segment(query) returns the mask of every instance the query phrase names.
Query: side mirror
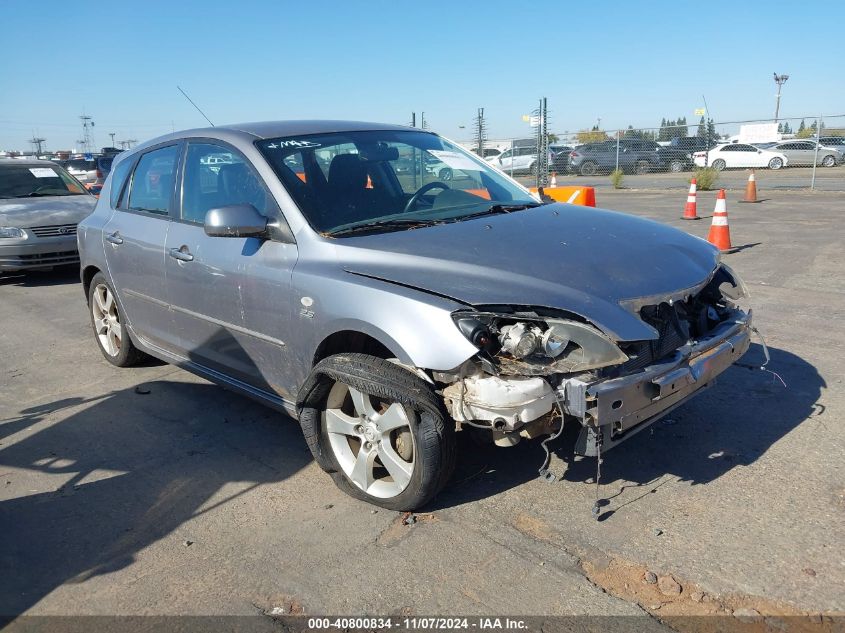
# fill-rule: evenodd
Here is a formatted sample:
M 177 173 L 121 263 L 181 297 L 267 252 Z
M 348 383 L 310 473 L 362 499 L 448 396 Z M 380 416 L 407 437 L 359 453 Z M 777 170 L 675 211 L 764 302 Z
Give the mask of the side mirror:
M 267 232 L 267 218 L 260 214 L 256 208 L 250 204 L 236 204 L 210 209 L 205 216 L 204 228 L 206 235 L 214 237 L 265 237 Z

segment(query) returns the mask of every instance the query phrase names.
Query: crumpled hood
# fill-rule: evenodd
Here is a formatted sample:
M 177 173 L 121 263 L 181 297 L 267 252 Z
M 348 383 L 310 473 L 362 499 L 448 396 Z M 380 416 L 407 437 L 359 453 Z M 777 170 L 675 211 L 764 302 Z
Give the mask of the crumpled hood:
M 425 290 L 476 306 L 496 304 L 550 307 L 569 311 L 585 317 L 617 340 L 641 340 L 655 337 L 655 331 L 619 304 L 624 300 L 670 294 L 699 285 L 710 277 L 719 263 L 719 252 L 705 241 L 658 222 L 616 212 L 574 205 L 552 204 L 531 209 L 424 228 L 340 239 L 335 242 L 340 263 L 346 271 Z
M 24 228 L 35 226 L 44 226 L 79 223 L 83 219 L 93 212 L 97 199 L 90 195 L 71 195 L 67 196 L 37 197 L 14 199 L 0 199 L 0 225 Z

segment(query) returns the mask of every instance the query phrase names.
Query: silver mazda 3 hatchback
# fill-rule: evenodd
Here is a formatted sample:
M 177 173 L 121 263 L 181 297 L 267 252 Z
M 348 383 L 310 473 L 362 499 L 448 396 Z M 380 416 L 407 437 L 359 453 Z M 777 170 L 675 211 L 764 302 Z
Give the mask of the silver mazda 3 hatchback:
M 705 241 L 661 224 L 615 212 L 555 203 L 534 195 L 488 163 L 434 133 L 401 126 L 337 121 L 295 121 L 246 124 L 185 131 L 155 139 L 116 157 L 94 213 L 80 224 L 78 238 L 83 282 L 97 344 L 108 361 L 123 368 L 150 354 L 295 415 L 316 461 L 348 494 L 389 509 L 412 510 L 431 500 L 447 481 L 457 458 L 455 430 L 468 425 L 502 447 L 524 439 L 559 435 L 565 423 L 579 425 L 576 453 L 595 456 L 617 445 L 712 383 L 749 348 L 750 312 L 740 308 L 745 286 Z M 432 161 L 450 168 L 447 183 L 427 167 Z

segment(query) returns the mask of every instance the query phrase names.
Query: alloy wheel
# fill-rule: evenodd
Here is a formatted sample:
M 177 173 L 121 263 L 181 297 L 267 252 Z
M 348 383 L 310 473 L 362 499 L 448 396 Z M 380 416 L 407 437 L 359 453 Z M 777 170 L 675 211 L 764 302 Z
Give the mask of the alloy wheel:
M 93 294 L 93 300 L 91 304 L 95 332 L 102 349 L 110 356 L 117 356 L 121 351 L 123 329 L 120 321 L 116 302 L 113 294 L 105 284 L 100 284 L 95 287 Z
M 329 443 L 339 466 L 348 479 L 363 492 L 378 498 L 391 498 L 400 494 L 408 485 L 413 474 L 416 450 L 411 424 L 414 413 L 398 402 L 392 402 L 365 393 L 341 382 L 335 382 L 329 394 L 323 416 Z

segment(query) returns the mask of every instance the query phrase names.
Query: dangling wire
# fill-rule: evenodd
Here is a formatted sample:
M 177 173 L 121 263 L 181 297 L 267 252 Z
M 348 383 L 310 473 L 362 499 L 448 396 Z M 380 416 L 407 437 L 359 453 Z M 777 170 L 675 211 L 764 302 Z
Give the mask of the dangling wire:
M 544 461 L 538 472 L 541 478 L 550 483 L 558 480 L 557 474 L 547 469 L 551 459 L 551 454 L 547 444 L 557 439 L 562 434 L 564 427 L 564 411 L 557 392 L 548 381 L 546 381 L 551 389 L 557 405 L 560 416 L 560 427 L 556 433 L 551 435 L 540 443 L 545 453 Z

